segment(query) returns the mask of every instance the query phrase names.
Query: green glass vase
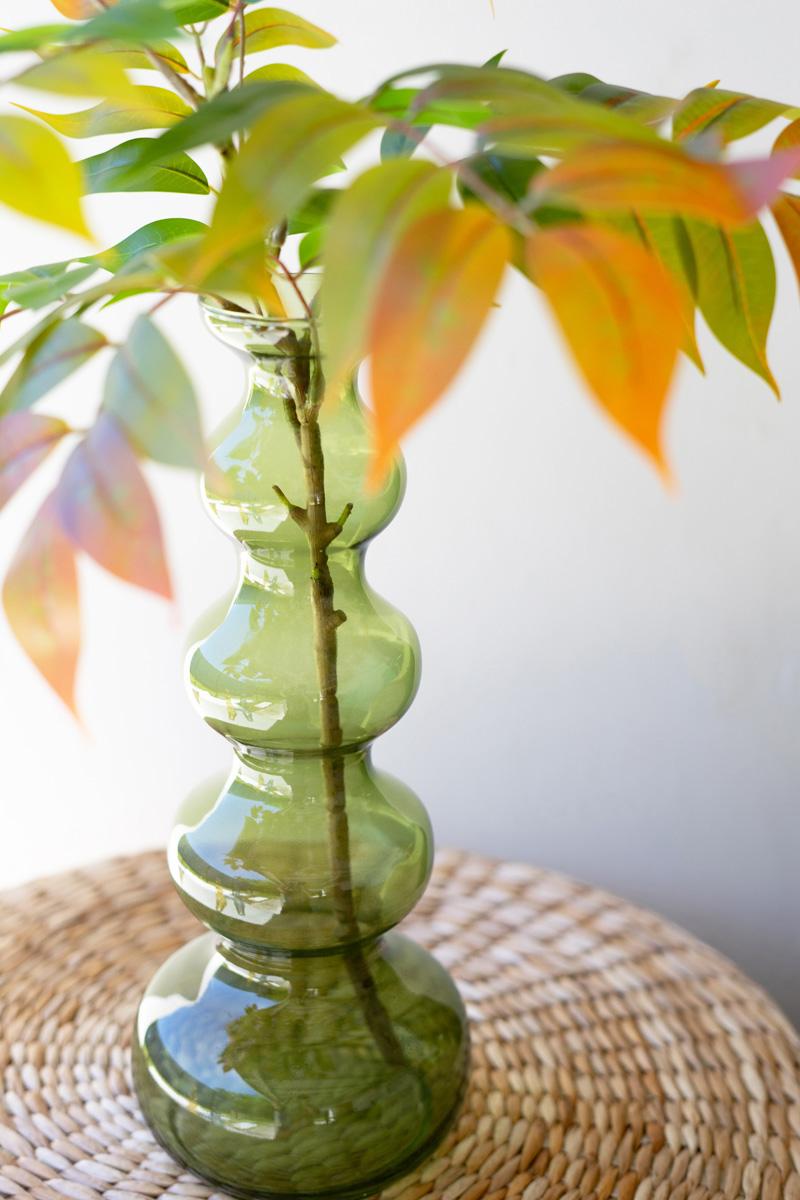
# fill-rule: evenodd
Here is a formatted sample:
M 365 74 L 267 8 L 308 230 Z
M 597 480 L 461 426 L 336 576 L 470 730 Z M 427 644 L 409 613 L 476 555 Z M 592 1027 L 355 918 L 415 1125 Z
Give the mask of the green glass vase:
M 419 670 L 418 642 L 406 619 L 368 587 L 363 570 L 366 544 L 393 516 L 403 495 L 403 472 L 399 462 L 375 493 L 363 488 L 370 450 L 365 415 L 353 387 L 335 402 L 326 397 L 314 323 L 303 315 L 276 321 L 205 305 L 206 320 L 217 335 L 249 357 L 249 392 L 245 405 L 219 437 L 204 484 L 211 517 L 242 546 L 240 586 L 221 624 L 193 647 L 188 664 L 189 686 L 200 715 L 234 747 L 234 768 L 222 790 L 199 790 L 184 805 L 169 847 L 169 868 L 182 900 L 210 931 L 175 953 L 156 974 L 140 1006 L 134 1038 L 133 1075 L 143 1111 L 159 1140 L 176 1158 L 215 1185 L 244 1196 L 368 1196 L 413 1167 L 434 1148 L 458 1110 L 467 1068 L 468 1038 L 464 1008 L 450 976 L 430 954 L 392 928 L 412 909 L 426 886 L 432 861 L 432 834 L 423 805 L 407 787 L 371 764 L 371 742 L 401 717 L 416 693 Z

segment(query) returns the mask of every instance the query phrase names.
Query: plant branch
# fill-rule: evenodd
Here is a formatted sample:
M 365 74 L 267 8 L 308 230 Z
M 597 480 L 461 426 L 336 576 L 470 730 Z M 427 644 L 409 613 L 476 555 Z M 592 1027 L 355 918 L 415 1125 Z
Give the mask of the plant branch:
M 352 503 L 346 504 L 338 521 L 329 522 L 326 510 L 325 465 L 317 410 L 307 404 L 308 381 L 300 382 L 295 372 L 294 424 L 303 465 L 308 500 L 304 509 L 290 503 L 280 488 L 273 489 L 305 533 L 311 562 L 311 595 L 314 629 L 314 649 L 320 697 L 320 741 L 328 823 L 330 862 L 333 876 L 332 899 L 343 945 L 343 954 L 358 1003 L 383 1059 L 391 1065 L 406 1065 L 405 1054 L 379 994 L 364 950 L 354 901 L 344 764 L 341 749 L 343 737 L 338 697 L 338 629 L 347 619 L 345 612 L 335 608 L 333 579 L 328 558 L 328 546 L 340 534 L 352 511 Z

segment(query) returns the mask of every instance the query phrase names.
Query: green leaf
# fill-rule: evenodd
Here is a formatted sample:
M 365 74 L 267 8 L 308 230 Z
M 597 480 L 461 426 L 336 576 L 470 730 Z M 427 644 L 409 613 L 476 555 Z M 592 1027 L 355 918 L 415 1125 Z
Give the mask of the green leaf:
M 449 173 L 421 160 L 396 159 L 372 168 L 360 176 L 339 198 L 328 226 L 325 244 L 322 302 L 325 312 L 323 332 L 328 358 L 328 383 L 333 390 L 339 388 L 364 354 L 371 310 L 383 273 L 399 239 L 414 221 L 430 213 L 447 209 L 451 185 Z
M 90 236 L 81 209 L 82 180 L 79 168 L 71 161 L 59 139 L 37 124 L 16 116 L 0 116 L 0 202 L 28 216 L 39 219 L 85 237 Z
M 56 45 L 68 38 L 72 31 L 68 25 L 52 23 L 29 27 L 25 29 L 10 31 L 0 35 L 0 53 L 16 53 L 28 51 L 37 51 L 48 46 Z
M 314 49 L 328 48 L 336 44 L 336 39 L 330 34 L 293 13 L 279 8 L 261 8 L 246 14 L 244 21 L 245 27 L 245 50 L 249 54 L 286 46 L 297 46 Z M 234 35 L 236 46 L 240 41 L 237 25 Z
M 272 83 L 258 82 L 220 94 L 158 137 L 150 140 L 136 165 L 137 170 L 175 154 L 208 144 L 223 145 L 235 132 L 248 127 L 270 108 L 290 96 L 308 93 L 308 89 L 298 83 L 277 81 Z
M 93 265 L 74 265 L 68 262 L 61 273 L 7 285 L 5 292 L 5 298 L 23 308 L 34 310 L 52 304 L 61 299 L 71 290 L 95 273 L 97 268 Z
M 385 130 L 380 143 L 380 155 L 382 162 L 395 158 L 408 158 L 412 156 L 432 127 L 427 125 L 420 125 L 415 127 L 420 137 L 415 137 L 401 130 L 389 128 Z
M 778 396 L 778 387 L 767 362 L 766 345 L 776 294 L 776 275 L 771 249 L 764 230 L 758 222 L 733 230 L 693 221 L 687 223 L 698 271 L 698 305 L 710 329 L 729 352 L 765 380 Z
M 438 79 L 420 91 L 415 103 L 417 117 L 430 123 L 429 110 L 445 101 L 463 104 L 469 102 L 483 106 L 483 117 L 478 126 L 485 139 L 495 148 L 510 154 L 537 155 L 541 153 L 558 153 L 600 138 L 614 138 L 636 142 L 657 142 L 656 135 L 644 125 L 599 104 L 585 101 L 556 86 L 524 71 L 506 68 L 471 68 L 446 66 L 438 68 Z
M 146 224 L 110 248 L 94 256 L 92 260 L 100 267 L 112 273 L 118 272 L 134 261 L 167 244 L 206 232 L 207 226 L 201 222 L 186 218 L 163 218 Z
M 207 239 L 203 269 L 249 242 L 263 240 L 270 228 L 276 226 L 293 211 L 317 179 L 329 173 L 331 163 L 368 133 L 377 123 L 376 118 L 364 108 L 342 101 L 323 92 L 313 91 L 282 101 L 262 116 L 252 128 L 249 139 L 231 166 L 218 200 Z
M 85 551 L 98 563 L 117 577 L 168 598 L 172 595 L 158 514 L 147 484 L 122 428 L 110 413 L 102 412 L 87 436 L 77 445 L 68 459 L 54 494 L 54 501 L 62 527 L 76 548 Z
M 298 247 L 298 256 L 301 268 L 304 270 L 319 260 L 323 251 L 325 235 L 325 228 L 320 226 L 311 230 L 302 237 Z
M 124 102 L 110 101 L 73 113 L 49 113 L 22 105 L 16 105 L 39 118 L 65 137 L 78 139 L 102 135 L 126 133 L 149 128 L 167 128 L 194 111 L 176 94 L 166 89 L 132 86 L 130 99 Z
M 502 60 L 509 51 L 505 49 L 496 53 L 487 60 L 483 65 L 483 66 L 488 68 L 500 66 Z
M 200 467 L 206 462 L 206 456 L 199 414 L 192 384 L 182 364 L 158 328 L 149 317 L 142 315 L 135 321 L 126 344 L 121 347 L 113 358 L 106 382 L 103 403 L 104 410 L 114 415 L 124 428 L 138 452 L 162 463 L 182 467 Z
M 5 275 L 0 277 L 0 312 L 4 312 L 13 297 L 9 293 L 18 286 L 24 287 L 29 285 L 61 278 L 73 260 L 63 260 L 58 262 L 39 265 Z
M 49 322 L 27 346 L 20 362 L 0 395 L 0 413 L 28 409 L 108 344 L 105 335 L 73 317 L 60 322 Z
M 84 172 L 86 194 L 109 192 L 162 192 L 206 194 L 210 191 L 207 178 L 200 166 L 186 154 L 180 152 L 160 162 L 153 163 L 138 172 L 133 169 L 141 156 L 142 149 L 151 140 L 140 138 L 125 142 L 103 153 L 83 160 L 78 164 Z
M 1 509 L 49 454 L 63 436 L 69 432 L 69 426 L 58 418 L 25 412 L 11 412 L 0 418 L 0 507 Z
M 474 199 L 481 201 L 481 197 L 476 195 L 465 178 L 465 174 L 476 175 L 496 193 L 515 204 L 519 203 L 527 197 L 532 179 L 545 167 L 539 160 L 505 156 L 497 153 L 486 152 L 472 157 L 459 167 L 457 178 L 459 192 L 465 200 Z
M 317 227 L 328 218 L 334 204 L 341 193 L 338 189 L 328 188 L 314 188 L 304 199 L 302 204 L 290 215 L 287 226 L 287 233 L 292 234 L 305 233 Z
M 710 132 L 724 144 L 753 133 L 787 111 L 789 106 L 783 103 L 758 98 L 742 93 L 704 87 L 691 92 L 681 101 L 673 119 L 673 137 L 677 140 L 685 140 Z

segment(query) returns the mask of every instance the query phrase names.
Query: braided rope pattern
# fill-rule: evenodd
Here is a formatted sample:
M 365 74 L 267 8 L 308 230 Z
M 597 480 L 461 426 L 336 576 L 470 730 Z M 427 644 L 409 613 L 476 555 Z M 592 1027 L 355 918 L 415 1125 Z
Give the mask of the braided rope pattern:
M 460 1118 L 436 1156 L 384 1194 L 385 1200 L 727 1200 L 800 1200 L 800 1040 L 769 998 L 724 959 L 668 923 L 605 893 L 546 871 L 457 853 L 440 854 L 432 884 L 405 927 L 453 970 L 471 1014 L 474 1050 L 470 1091 Z M 149 853 L 50 878 L 3 895 L 0 907 L 0 1060 L 5 1098 L 0 1102 L 0 1195 L 75 1200 L 221 1196 L 181 1168 L 156 1144 L 139 1113 L 128 1073 L 129 1032 L 141 991 L 158 963 L 199 929 L 173 892 L 160 854 Z

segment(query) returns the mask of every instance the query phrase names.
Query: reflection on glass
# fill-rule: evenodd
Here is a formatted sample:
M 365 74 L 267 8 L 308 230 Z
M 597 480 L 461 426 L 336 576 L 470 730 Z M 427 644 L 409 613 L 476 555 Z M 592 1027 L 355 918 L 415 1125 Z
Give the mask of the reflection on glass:
M 375 494 L 363 491 L 370 446 L 363 411 L 354 391 L 315 410 L 308 400 L 324 385 L 307 323 L 267 321 L 209 308 L 208 321 L 219 335 L 251 357 L 247 406 L 221 434 L 206 481 L 207 504 L 215 521 L 242 545 L 239 588 L 222 622 L 198 640 L 187 663 L 191 695 L 206 722 L 232 742 L 236 763 L 225 785 L 187 799 L 170 843 L 169 868 L 184 902 L 211 931 L 175 954 L 156 975 L 139 1009 L 133 1071 L 143 1108 L 161 1141 L 193 1170 L 237 1195 L 367 1196 L 426 1156 L 441 1136 L 459 1103 L 466 1068 L 467 1038 L 463 1006 L 447 973 L 426 951 L 392 930 L 421 897 L 430 872 L 433 839 L 425 810 L 411 790 L 371 765 L 370 743 L 404 714 L 418 685 L 420 651 L 408 621 L 367 586 L 363 569 L 366 544 L 394 515 L 404 488 L 399 465 Z

